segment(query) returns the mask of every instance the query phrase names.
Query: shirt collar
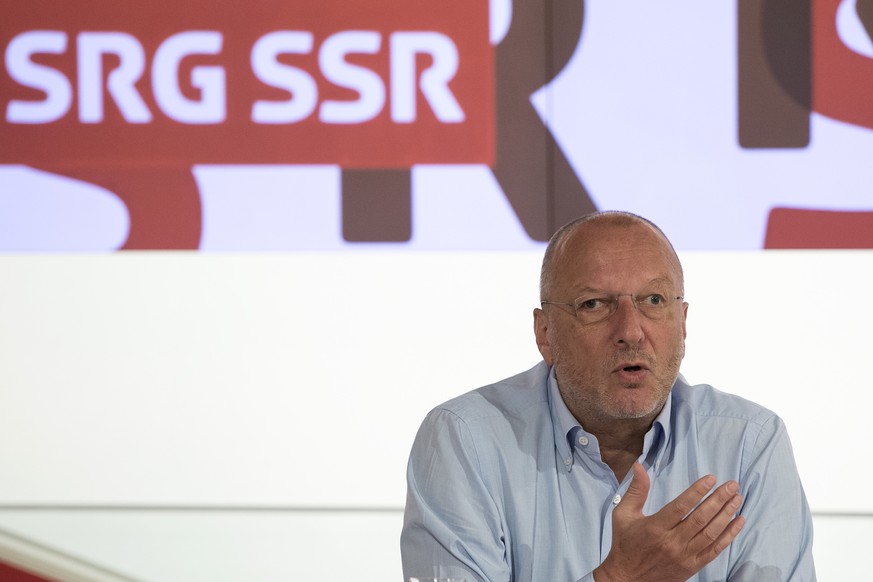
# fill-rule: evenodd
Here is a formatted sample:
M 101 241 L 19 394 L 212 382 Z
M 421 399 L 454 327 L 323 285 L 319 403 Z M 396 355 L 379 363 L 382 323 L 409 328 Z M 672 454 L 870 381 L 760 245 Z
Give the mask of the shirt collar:
M 571 470 L 574 463 L 574 450 L 579 446 L 579 437 L 585 437 L 587 443 L 586 452 L 592 447 L 599 460 L 596 436 L 586 432 L 567 407 L 560 393 L 556 379 L 554 367 L 551 366 L 548 379 L 548 396 L 556 449 L 567 471 Z M 643 459 L 646 465 L 658 464 L 670 440 L 671 433 L 672 389 L 663 408 L 654 421 L 652 428 L 646 434 L 644 438 Z

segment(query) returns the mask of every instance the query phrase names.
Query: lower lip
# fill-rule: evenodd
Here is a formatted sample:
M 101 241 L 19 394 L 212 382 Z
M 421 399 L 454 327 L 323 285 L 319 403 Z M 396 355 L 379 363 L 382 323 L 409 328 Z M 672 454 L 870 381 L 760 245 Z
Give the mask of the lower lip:
M 648 376 L 649 370 L 640 368 L 642 369 L 630 370 L 620 369 L 614 372 L 622 382 L 629 383 L 638 383 L 643 381 Z

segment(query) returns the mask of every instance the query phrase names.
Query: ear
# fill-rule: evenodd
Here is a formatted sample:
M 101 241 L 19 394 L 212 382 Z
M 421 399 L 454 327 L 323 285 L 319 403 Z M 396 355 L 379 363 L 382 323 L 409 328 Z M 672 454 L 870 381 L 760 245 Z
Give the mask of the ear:
M 688 308 L 689 306 L 687 302 L 684 302 L 682 306 L 682 325 L 683 339 L 687 339 L 687 332 L 686 325 Z
M 545 312 L 540 308 L 536 308 L 533 313 L 534 317 L 534 329 L 537 346 L 540 353 L 546 363 L 553 366 L 552 352 L 548 336 L 549 326 L 548 318 Z
M 682 319 L 681 323 L 682 331 L 682 336 L 681 357 L 684 358 L 685 354 L 685 341 L 687 337 L 687 330 L 686 325 L 687 319 L 688 303 L 683 303 L 682 308 Z

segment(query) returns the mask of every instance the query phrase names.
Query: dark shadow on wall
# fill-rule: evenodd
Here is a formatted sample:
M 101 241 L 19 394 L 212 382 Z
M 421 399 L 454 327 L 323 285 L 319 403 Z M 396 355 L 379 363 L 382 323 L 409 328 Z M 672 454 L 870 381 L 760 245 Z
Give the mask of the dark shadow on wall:
M 596 209 L 587 191 L 552 135 L 531 103 L 531 95 L 556 77 L 567 64 L 579 43 L 582 33 L 584 1 L 560 2 L 556 0 L 513 0 L 511 28 L 496 49 L 495 80 L 496 160 L 492 169 L 497 180 L 528 235 L 535 240 L 546 241 L 563 223 Z M 412 237 L 411 202 L 411 173 L 410 169 L 376 170 L 342 169 L 342 221 L 344 239 L 351 242 L 405 242 Z

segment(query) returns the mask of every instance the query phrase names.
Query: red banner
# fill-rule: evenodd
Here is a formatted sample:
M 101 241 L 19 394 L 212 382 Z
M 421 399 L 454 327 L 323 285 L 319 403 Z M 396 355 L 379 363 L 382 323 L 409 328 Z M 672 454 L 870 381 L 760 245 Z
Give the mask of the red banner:
M 419 163 L 492 163 L 494 154 L 493 69 L 488 30 L 488 1 L 322 0 L 308 2 L 268 0 L 239 3 L 192 1 L 118 2 L 114 0 L 74 1 L 40 1 L 15 10 L 4 1 L 0 46 L 5 55 L 0 84 L 0 163 L 61 164 L 161 166 L 218 163 L 256 163 L 331 164 L 361 168 L 400 168 Z

